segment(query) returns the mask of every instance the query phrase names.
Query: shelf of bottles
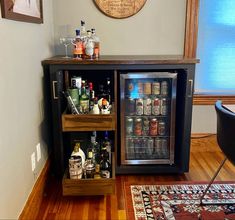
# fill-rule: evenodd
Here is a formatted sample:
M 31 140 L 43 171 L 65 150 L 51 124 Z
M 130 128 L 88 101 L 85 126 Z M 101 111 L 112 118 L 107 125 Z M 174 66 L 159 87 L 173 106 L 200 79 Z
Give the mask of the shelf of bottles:
M 121 163 L 124 164 L 174 164 L 174 158 L 175 126 L 175 109 L 177 73 L 163 72 L 155 72 L 153 73 L 128 73 L 120 75 L 120 84 L 122 109 L 121 120 L 121 146 Z

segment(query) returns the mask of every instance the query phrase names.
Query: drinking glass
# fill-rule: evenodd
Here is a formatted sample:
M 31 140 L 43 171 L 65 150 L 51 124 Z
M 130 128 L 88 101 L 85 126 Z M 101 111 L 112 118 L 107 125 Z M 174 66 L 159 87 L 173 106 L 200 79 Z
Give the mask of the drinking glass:
M 61 37 L 60 40 L 60 44 L 63 44 L 65 47 L 65 56 L 62 58 L 70 58 L 68 55 L 68 46 L 70 45 L 73 38 L 69 37 Z

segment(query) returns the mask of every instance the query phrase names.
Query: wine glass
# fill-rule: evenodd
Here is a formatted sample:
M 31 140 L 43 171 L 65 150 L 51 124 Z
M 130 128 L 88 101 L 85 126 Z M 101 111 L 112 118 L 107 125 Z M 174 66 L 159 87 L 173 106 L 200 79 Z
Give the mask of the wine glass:
M 60 44 L 63 44 L 65 47 L 65 56 L 62 58 L 70 58 L 68 55 L 68 46 L 70 45 L 73 38 L 69 37 L 62 37 L 58 40 L 60 40 Z

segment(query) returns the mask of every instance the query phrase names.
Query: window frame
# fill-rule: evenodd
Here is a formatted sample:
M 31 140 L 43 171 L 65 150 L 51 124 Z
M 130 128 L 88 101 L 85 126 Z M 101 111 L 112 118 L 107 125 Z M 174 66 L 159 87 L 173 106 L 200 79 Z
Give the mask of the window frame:
M 199 0 L 187 0 L 186 4 L 186 15 L 185 30 L 184 51 L 184 57 L 187 58 L 196 58 L 197 43 L 198 37 L 198 29 L 199 9 Z M 214 105 L 215 101 L 219 99 L 220 100 L 222 100 L 223 104 L 235 104 L 235 95 L 194 95 L 193 100 L 193 104 L 196 105 Z

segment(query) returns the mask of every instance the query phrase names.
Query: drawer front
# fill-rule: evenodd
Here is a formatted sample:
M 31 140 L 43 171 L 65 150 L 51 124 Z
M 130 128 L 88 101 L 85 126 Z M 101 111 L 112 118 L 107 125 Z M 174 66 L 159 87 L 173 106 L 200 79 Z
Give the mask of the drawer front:
M 94 131 L 94 130 L 98 131 L 115 130 L 115 116 L 114 114 L 106 115 L 75 115 L 63 114 L 62 117 L 62 127 L 64 132 L 69 131 Z

